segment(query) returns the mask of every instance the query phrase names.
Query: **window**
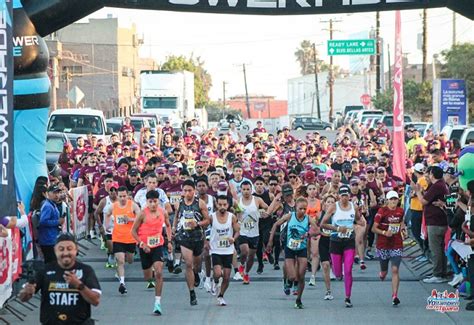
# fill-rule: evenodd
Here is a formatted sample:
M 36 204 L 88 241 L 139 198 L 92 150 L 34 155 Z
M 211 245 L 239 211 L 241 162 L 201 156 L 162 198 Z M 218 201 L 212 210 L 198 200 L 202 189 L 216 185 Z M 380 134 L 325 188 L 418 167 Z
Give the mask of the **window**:
M 468 143 L 472 140 L 474 140 L 474 131 L 471 131 L 467 134 L 465 143 L 461 145 L 465 145 L 470 144 Z
M 53 115 L 50 120 L 48 127 L 48 131 L 52 131 L 64 133 L 79 134 L 86 134 L 103 135 L 103 128 L 101 119 L 99 116 L 81 115 Z
M 46 144 L 46 152 L 61 153 L 62 153 L 63 149 L 64 142 L 62 138 L 54 137 L 50 137 L 52 138 L 48 138 Z
M 143 103 L 142 107 L 145 109 L 176 109 L 177 107 L 177 97 L 146 97 L 143 99 Z
M 454 139 L 460 140 L 461 137 L 464 132 L 464 129 L 454 129 L 456 130 L 452 130 L 451 136 L 451 140 Z

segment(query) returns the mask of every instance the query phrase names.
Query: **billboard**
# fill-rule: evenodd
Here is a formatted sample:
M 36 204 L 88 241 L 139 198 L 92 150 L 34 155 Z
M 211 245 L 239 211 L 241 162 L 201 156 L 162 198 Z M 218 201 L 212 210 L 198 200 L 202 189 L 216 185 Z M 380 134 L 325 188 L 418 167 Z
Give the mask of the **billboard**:
M 467 110 L 468 106 L 468 101 L 465 81 L 462 79 L 436 79 L 433 84 L 433 126 L 435 131 L 440 131 L 445 125 L 466 125 L 468 122 L 468 114 Z

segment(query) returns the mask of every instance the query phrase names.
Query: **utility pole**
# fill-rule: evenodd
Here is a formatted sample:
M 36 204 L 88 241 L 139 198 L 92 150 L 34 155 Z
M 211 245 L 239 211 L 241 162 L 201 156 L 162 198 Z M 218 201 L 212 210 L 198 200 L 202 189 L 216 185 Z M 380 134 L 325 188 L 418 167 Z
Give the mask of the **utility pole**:
M 453 18 L 452 25 L 453 23 L 452 30 L 452 46 L 454 47 L 456 44 L 456 12 L 453 11 Z
M 376 13 L 376 31 L 375 29 L 376 37 L 376 89 L 376 94 L 380 93 L 382 88 L 381 81 L 381 56 L 382 48 L 381 50 L 380 29 L 380 13 L 378 10 Z
M 222 115 L 223 113 L 223 119 L 225 118 L 225 114 L 226 102 L 226 83 L 227 82 L 223 81 L 223 108 L 222 113 L 223 111 Z
M 243 70 L 244 80 L 245 87 L 246 103 L 247 111 L 249 120 L 251 118 L 250 107 L 248 92 L 247 84 L 246 71 L 246 66 L 244 62 L 243 66 Z
M 318 77 L 318 73 L 317 54 L 316 45 L 317 44 L 313 43 L 313 48 L 314 56 L 313 55 L 314 62 L 314 67 L 315 87 L 315 93 L 317 109 L 317 115 L 320 120 L 321 118 L 320 99 L 319 92 Z M 314 105 L 312 105 L 311 117 L 312 115 L 313 117 L 313 109 Z
M 334 110 L 334 79 L 333 60 L 333 56 L 330 56 L 330 64 L 329 75 L 328 79 L 330 93 L 329 100 L 329 107 L 330 105 L 329 114 L 329 122 L 331 123 L 333 122 Z M 320 21 L 324 23 L 329 23 L 329 29 L 324 29 L 329 31 L 329 39 L 333 41 L 333 32 L 335 31 L 333 27 L 334 23 L 341 22 L 341 20 L 330 19 L 329 21 Z
M 422 54 L 423 58 L 422 65 L 422 82 L 426 81 L 427 77 L 427 38 L 428 34 L 427 27 L 427 9 L 423 9 L 423 17 L 422 21 L 423 25 L 423 33 Z

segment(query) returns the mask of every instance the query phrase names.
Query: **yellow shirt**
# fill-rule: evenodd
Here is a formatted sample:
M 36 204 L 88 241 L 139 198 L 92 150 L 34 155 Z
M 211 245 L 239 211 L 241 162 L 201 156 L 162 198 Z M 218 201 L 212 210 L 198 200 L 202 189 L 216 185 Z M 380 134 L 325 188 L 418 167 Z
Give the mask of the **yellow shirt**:
M 415 196 L 411 198 L 410 207 L 411 210 L 420 211 L 424 210 L 423 209 L 423 206 L 421 202 L 416 195 Z M 420 177 L 417 182 L 422 188 L 424 190 L 426 190 L 428 186 L 428 183 L 425 177 Z
M 419 139 L 412 138 L 411 141 L 410 139 L 406 145 L 407 148 L 410 155 L 413 152 L 413 148 L 417 145 L 423 145 L 423 147 L 425 147 L 427 146 L 427 142 L 421 137 L 417 138 Z

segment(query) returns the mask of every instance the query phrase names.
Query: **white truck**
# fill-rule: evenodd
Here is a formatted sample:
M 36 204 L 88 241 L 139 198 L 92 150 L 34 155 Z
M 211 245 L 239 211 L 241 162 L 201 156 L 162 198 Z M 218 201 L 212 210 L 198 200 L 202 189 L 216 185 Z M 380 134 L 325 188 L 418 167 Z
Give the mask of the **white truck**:
M 145 70 L 140 73 L 141 90 L 140 94 L 141 98 L 141 107 L 142 113 L 150 113 L 157 114 L 163 123 L 169 120 L 172 128 L 183 128 L 183 123 L 192 120 L 195 116 L 194 93 L 194 74 L 188 71 L 177 71 L 173 72 L 167 71 Z

